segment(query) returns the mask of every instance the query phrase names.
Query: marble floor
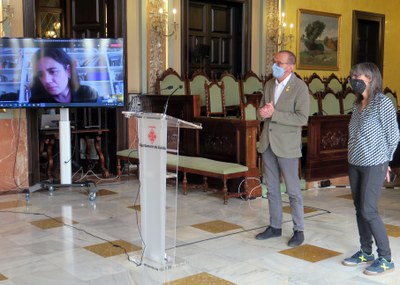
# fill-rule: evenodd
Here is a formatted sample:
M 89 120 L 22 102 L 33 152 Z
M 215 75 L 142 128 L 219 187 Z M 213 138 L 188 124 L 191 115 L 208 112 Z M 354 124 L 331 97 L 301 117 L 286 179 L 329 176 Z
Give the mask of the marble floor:
M 59 188 L 51 194 L 45 190 L 33 192 L 27 202 L 24 194 L 0 195 L 0 285 L 94 284 L 98 285 L 161 284 L 302 284 L 400 284 L 400 189 L 385 188 L 380 202 L 380 210 L 387 227 L 393 255 L 397 268 L 394 272 L 379 276 L 367 276 L 362 273 L 364 267 L 346 267 L 341 264 L 342 259 L 356 252 L 359 246 L 354 212 L 349 188 L 337 187 L 304 190 L 306 239 L 304 245 L 293 249 L 286 245 L 292 233 L 292 226 L 287 194 L 282 194 L 282 205 L 284 212 L 283 237 L 262 241 L 255 240 L 255 235 L 264 230 L 268 223 L 268 200 L 261 198 L 247 201 L 232 197 L 225 206 L 219 193 L 205 192 L 199 189 L 190 190 L 188 196 L 183 196 L 178 186 L 177 207 L 173 209 L 167 204 L 167 224 L 175 226 L 169 216 L 177 215 L 176 233 L 167 226 L 167 254 L 176 258 L 173 266 L 159 271 L 141 259 L 142 245 L 138 228 L 141 207 L 137 201 L 139 185 L 137 180 L 133 178 L 119 180 L 98 181 L 98 194 L 95 201 L 90 201 L 86 188 Z M 168 199 L 173 200 L 175 189 L 174 185 L 167 185 Z M 175 240 L 176 236 L 176 248 L 169 247 Z

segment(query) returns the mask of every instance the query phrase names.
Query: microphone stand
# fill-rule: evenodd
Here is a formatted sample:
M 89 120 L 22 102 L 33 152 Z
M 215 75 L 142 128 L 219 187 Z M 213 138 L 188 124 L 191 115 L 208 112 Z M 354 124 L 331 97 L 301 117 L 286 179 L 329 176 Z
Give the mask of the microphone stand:
M 169 94 L 164 107 L 163 117 L 165 117 L 168 106 L 169 101 L 171 97 L 177 90 L 182 89 L 183 86 L 181 85 L 179 85 L 170 95 Z

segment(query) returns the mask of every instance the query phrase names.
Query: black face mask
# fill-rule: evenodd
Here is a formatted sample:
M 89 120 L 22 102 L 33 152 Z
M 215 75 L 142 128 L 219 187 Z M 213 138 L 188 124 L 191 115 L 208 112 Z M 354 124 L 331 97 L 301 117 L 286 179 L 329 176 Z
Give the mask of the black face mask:
M 349 81 L 351 86 L 355 93 L 361 94 L 365 91 L 366 87 L 366 85 L 364 81 L 360 79 L 356 79 L 350 78 L 350 80 Z

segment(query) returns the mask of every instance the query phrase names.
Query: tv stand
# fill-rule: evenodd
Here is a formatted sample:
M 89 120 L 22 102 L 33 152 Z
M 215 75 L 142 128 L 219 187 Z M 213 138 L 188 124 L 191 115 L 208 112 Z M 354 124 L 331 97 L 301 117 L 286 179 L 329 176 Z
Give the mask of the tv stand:
M 30 196 L 30 194 L 39 190 L 46 189 L 48 189 L 49 193 L 49 196 L 53 196 L 56 188 L 67 187 L 71 187 L 88 188 L 89 192 L 88 197 L 90 201 L 95 201 L 96 199 L 97 194 L 96 193 L 98 190 L 96 185 L 95 182 L 89 180 L 84 182 L 78 183 L 64 184 L 60 184 L 49 182 L 44 181 L 36 184 L 33 186 L 29 188 L 24 190 L 23 193 L 25 194 L 26 200 L 29 200 Z
M 96 198 L 96 193 L 98 190 L 95 183 L 93 181 L 89 181 L 80 183 L 72 183 L 72 168 L 71 145 L 71 133 L 69 117 L 69 108 L 61 108 L 60 111 L 59 132 L 60 140 L 59 146 L 60 150 L 60 171 L 61 183 L 57 184 L 48 182 L 41 182 L 31 187 L 26 191 L 24 191 L 27 201 L 32 193 L 39 190 L 44 188 L 48 188 L 50 196 L 54 193 L 55 188 L 66 187 L 85 187 L 89 188 L 89 200 L 94 201 Z

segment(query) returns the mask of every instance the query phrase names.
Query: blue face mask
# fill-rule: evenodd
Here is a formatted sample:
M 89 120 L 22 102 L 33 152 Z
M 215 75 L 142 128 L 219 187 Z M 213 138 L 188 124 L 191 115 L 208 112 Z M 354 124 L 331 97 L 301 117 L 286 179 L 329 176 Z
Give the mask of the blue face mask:
M 272 71 L 273 77 L 274 77 L 278 79 L 282 77 L 283 76 L 285 71 L 284 69 L 285 68 L 279 67 L 275 62 L 272 67 Z

